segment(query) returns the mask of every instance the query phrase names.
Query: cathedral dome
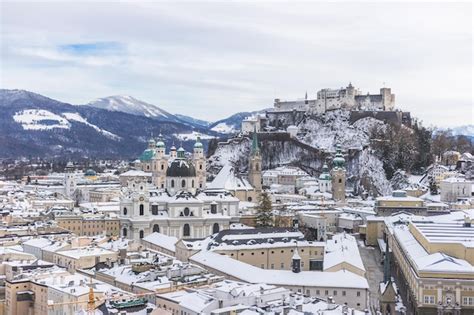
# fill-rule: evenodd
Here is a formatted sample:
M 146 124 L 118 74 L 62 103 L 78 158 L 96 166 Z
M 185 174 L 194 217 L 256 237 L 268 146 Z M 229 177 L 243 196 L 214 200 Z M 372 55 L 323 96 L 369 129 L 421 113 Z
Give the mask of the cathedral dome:
M 153 150 L 151 149 L 147 149 L 140 155 L 139 160 L 142 162 L 147 162 L 151 160 L 154 156 L 155 155 Z
M 84 175 L 87 176 L 96 176 L 96 172 L 92 169 L 89 169 L 85 171 Z
M 195 177 L 196 175 L 196 171 L 194 165 L 189 161 L 182 159 L 174 159 L 176 160 L 172 161 L 168 168 L 166 172 L 166 176 L 169 177 Z

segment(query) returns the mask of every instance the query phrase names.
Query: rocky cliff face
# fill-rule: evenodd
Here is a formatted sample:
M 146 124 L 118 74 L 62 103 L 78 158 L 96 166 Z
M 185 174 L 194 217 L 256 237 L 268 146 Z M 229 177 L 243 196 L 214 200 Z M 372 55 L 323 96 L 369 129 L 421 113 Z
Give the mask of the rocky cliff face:
M 355 193 L 359 193 L 364 190 L 374 195 L 387 194 L 391 192 L 390 184 L 385 175 L 382 162 L 373 154 L 370 148 L 370 133 L 372 128 L 384 128 L 384 122 L 370 118 L 365 118 L 350 125 L 349 118 L 349 113 L 344 111 L 335 111 L 328 114 L 324 117 L 307 117 L 298 124 L 298 137 L 292 138 L 286 132 L 258 133 L 262 157 L 263 169 L 269 169 L 284 165 L 298 166 L 311 175 L 316 176 L 320 174 L 322 166 L 326 161 L 330 167 L 336 144 L 340 144 L 345 152 L 348 186 L 353 188 Z M 238 170 L 244 174 L 247 170 L 251 141 L 250 137 L 242 137 L 219 143 L 215 153 L 209 159 L 209 170 L 210 174 L 216 174 L 223 165 L 230 163 Z

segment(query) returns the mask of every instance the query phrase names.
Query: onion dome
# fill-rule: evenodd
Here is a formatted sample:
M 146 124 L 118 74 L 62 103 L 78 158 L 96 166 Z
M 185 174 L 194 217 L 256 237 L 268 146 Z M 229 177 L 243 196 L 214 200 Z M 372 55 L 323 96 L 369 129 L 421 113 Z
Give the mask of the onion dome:
M 148 141 L 148 147 L 151 148 L 155 147 L 156 142 L 155 141 L 153 138 L 150 138 Z
M 202 145 L 201 140 L 199 136 L 198 136 L 195 145 L 194 143 L 194 148 L 203 148 L 203 143 Z
M 171 163 L 167 169 L 166 174 L 166 176 L 171 177 L 195 177 L 196 175 L 196 171 L 194 165 L 189 161 L 187 161 L 183 159 L 176 159 L 171 162 Z
M 336 168 L 344 168 L 345 166 L 345 160 L 341 151 L 341 149 L 340 145 L 337 145 L 336 150 L 336 154 L 333 160 L 333 167 Z
M 165 143 L 161 140 L 158 140 L 156 144 L 156 147 L 159 148 L 163 148 L 165 147 Z
M 331 175 L 330 177 L 329 169 L 326 163 L 323 165 L 322 172 L 319 177 L 320 180 L 331 180 Z
M 163 140 L 162 134 L 160 134 L 158 138 L 158 140 L 156 144 L 157 147 L 160 148 L 164 148 L 165 146 L 165 144 Z

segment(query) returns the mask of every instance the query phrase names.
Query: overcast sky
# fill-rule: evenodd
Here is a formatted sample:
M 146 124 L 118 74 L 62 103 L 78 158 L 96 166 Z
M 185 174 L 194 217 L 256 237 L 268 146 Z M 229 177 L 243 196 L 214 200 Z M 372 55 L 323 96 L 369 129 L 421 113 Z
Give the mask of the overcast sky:
M 166 110 L 209 120 L 217 120 L 236 112 L 255 110 L 273 106 L 273 98 L 288 99 L 303 98 L 306 91 L 311 99 L 320 88 L 338 88 L 351 83 L 365 92 L 375 93 L 384 85 L 392 88 L 399 108 L 410 111 L 428 125 L 453 126 L 473 123 L 472 78 L 472 9 L 470 4 L 418 3 L 373 4 L 364 2 L 359 4 L 335 3 L 317 4 L 286 2 L 255 4 L 251 2 L 233 3 L 113 3 L 89 4 L 76 1 L 62 3 L 54 2 L 44 3 L 1 3 L 1 87 L 30 90 L 68 103 L 83 104 L 100 97 L 122 94 L 131 96 L 159 106 Z

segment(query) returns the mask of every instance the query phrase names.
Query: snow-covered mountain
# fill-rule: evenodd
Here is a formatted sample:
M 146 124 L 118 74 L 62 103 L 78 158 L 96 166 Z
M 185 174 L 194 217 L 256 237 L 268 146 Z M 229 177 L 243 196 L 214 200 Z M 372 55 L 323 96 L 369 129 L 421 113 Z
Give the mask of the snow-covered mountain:
M 0 158 L 14 157 L 13 158 L 32 156 L 43 157 L 58 157 L 66 159 L 77 159 L 82 157 L 103 158 L 135 158 L 145 149 L 150 135 L 157 135 L 161 132 L 168 147 L 173 143 L 182 143 L 186 149 L 191 150 L 199 134 L 205 145 L 209 139 L 220 136 L 220 134 L 176 120 L 174 115 L 169 115 L 169 120 L 165 119 L 167 113 L 163 111 L 160 119 L 100 108 L 88 106 L 77 106 L 61 102 L 29 91 L 0 89 Z
M 266 109 L 257 111 L 249 112 L 240 112 L 232 115 L 224 119 L 219 120 L 210 124 L 209 127 L 210 130 L 215 132 L 227 134 L 233 134 L 239 132 L 241 128 L 242 119 L 243 121 L 247 117 L 257 114 L 261 113 L 265 113 Z
M 458 127 L 448 128 L 448 130 L 450 130 L 453 135 L 462 135 L 470 137 L 474 137 L 474 125 L 464 125 Z
M 182 121 L 198 126 L 205 127 L 207 128 L 211 123 L 211 122 L 204 120 L 198 119 L 188 116 L 180 114 L 173 114 Z
M 140 116 L 144 116 L 150 118 L 163 121 L 171 121 L 180 122 L 181 120 L 174 115 L 162 109 L 155 105 L 147 103 L 143 101 L 134 98 L 130 96 L 116 95 L 97 99 L 87 104 L 86 105 L 111 111 L 115 111 L 127 113 Z

